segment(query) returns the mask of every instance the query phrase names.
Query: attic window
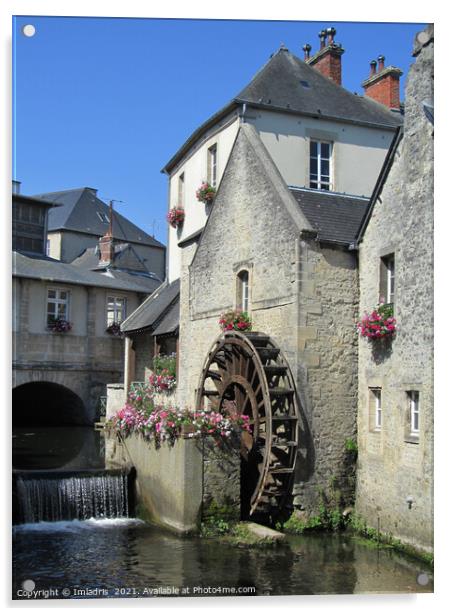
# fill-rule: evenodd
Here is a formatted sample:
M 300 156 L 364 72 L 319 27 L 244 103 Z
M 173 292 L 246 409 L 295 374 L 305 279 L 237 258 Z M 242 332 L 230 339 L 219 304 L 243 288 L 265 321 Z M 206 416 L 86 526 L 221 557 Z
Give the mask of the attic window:
M 304 87 L 306 88 L 310 88 L 310 84 L 306 81 L 304 80 L 300 80 L 300 84 Z
M 101 221 L 102 222 L 107 223 L 111 222 L 109 220 L 109 217 L 105 214 L 101 212 L 98 211 L 96 212 L 98 216 Z

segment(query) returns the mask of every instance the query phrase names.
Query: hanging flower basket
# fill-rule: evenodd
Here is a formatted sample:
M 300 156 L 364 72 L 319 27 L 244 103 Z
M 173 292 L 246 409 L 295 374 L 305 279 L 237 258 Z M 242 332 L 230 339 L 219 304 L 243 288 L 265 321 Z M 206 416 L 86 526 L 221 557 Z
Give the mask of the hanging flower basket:
M 373 340 L 385 338 L 388 339 L 395 335 L 396 331 L 396 320 L 393 315 L 393 304 L 379 304 L 369 315 L 366 311 L 360 322 L 357 323 L 358 332 L 364 337 Z
M 212 203 L 216 193 L 216 188 L 206 182 L 203 182 L 196 192 L 196 197 L 198 201 L 203 203 L 208 204 Z
M 182 226 L 185 216 L 185 210 L 182 208 L 176 206 L 171 209 L 170 210 L 167 215 L 167 220 L 172 227 L 175 228 Z
M 235 330 L 238 331 L 251 331 L 252 327 L 252 323 L 248 313 L 240 310 L 231 310 L 222 314 L 219 320 L 219 324 L 222 330 L 225 331 Z
M 71 323 L 66 320 L 61 318 L 57 319 L 53 318 L 48 324 L 47 327 L 48 330 L 57 333 L 66 333 L 72 329 Z
M 114 322 L 106 328 L 106 332 L 111 335 L 114 336 L 118 337 L 122 335 L 122 333 L 120 327 L 120 323 Z

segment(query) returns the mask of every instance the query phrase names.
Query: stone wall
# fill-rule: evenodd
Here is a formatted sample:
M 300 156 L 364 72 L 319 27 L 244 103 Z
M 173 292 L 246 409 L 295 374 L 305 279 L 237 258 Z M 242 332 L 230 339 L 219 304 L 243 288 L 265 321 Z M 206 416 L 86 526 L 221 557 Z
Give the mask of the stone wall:
M 372 342 L 361 340 L 359 346 L 359 414 L 358 418 L 359 448 L 357 486 L 357 510 L 373 528 L 380 524 L 381 530 L 423 549 L 432 550 L 433 544 L 433 200 L 433 128 L 424 111 L 423 102 L 433 101 L 433 41 L 420 50 L 408 74 L 405 99 L 406 103 L 404 136 L 398 147 L 390 172 L 373 212 L 360 247 L 360 265 L 361 313 L 374 307 L 379 299 L 379 278 L 380 258 L 390 253 L 395 254 L 395 290 L 394 311 L 398 326 L 396 338 L 385 348 L 378 350 Z M 410 435 L 408 390 L 419 391 L 420 428 L 418 436 Z M 372 393 L 369 388 L 381 388 L 382 410 L 381 430 L 374 430 L 372 423 Z M 411 509 L 406 499 L 413 499 Z
M 330 494 L 333 483 L 341 489 L 345 504 L 350 504 L 354 495 L 354 474 L 351 470 L 345 446 L 346 439 L 356 439 L 357 369 L 357 345 L 356 326 L 358 299 L 358 275 L 355 255 L 346 249 L 321 246 L 315 240 L 307 238 L 301 242 L 300 257 L 299 317 L 297 327 L 297 351 L 296 380 L 305 415 L 307 426 L 303 435 L 300 459 L 295 479 L 296 483 L 302 482 L 301 490 L 297 491 L 305 501 L 306 509 L 313 509 L 318 502 L 318 492 L 319 488 Z
M 220 447 L 211 439 L 179 438 L 174 444 L 164 443 L 157 448 L 153 442 L 145 441 L 141 436 L 132 435 L 119 442 L 115 437 L 108 438 L 106 445 L 106 464 L 108 468 L 133 466 L 136 471 L 136 494 L 138 514 L 181 534 L 195 533 L 199 531 L 201 523 L 214 510 L 212 506 L 228 510 L 230 519 L 240 519 L 240 458 L 238 448 L 234 443 L 226 444 Z

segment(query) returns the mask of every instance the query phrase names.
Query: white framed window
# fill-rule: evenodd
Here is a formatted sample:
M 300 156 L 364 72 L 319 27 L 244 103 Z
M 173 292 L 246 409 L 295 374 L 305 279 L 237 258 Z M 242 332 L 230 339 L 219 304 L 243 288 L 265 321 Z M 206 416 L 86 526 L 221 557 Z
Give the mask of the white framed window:
M 238 273 L 237 278 L 237 307 L 246 312 L 250 311 L 249 310 L 249 273 L 247 270 L 243 270 Z
M 207 155 L 208 158 L 207 163 L 207 181 L 211 186 L 216 187 L 217 183 L 217 143 L 208 148 Z
M 380 279 L 380 299 L 385 303 L 390 304 L 394 303 L 395 281 L 395 258 L 394 254 L 390 254 L 381 258 Z
M 107 296 L 107 328 L 113 324 L 119 324 L 125 319 L 126 313 L 126 298 L 113 296 Z
M 409 391 L 408 394 L 410 412 L 409 410 L 410 420 L 410 431 L 411 435 L 418 435 L 420 430 L 420 425 L 419 421 L 420 419 L 419 396 L 419 391 Z
M 310 140 L 310 188 L 325 190 L 329 191 L 333 189 L 332 176 L 332 143 L 324 141 Z
M 181 173 L 178 178 L 178 201 L 177 205 L 178 207 L 183 209 L 185 205 L 185 174 Z
M 370 419 L 371 429 L 375 431 L 380 431 L 382 424 L 382 403 L 381 388 L 370 388 Z
M 69 291 L 57 288 L 49 288 L 47 292 L 47 325 L 51 324 L 55 321 L 61 319 L 68 320 L 69 310 Z

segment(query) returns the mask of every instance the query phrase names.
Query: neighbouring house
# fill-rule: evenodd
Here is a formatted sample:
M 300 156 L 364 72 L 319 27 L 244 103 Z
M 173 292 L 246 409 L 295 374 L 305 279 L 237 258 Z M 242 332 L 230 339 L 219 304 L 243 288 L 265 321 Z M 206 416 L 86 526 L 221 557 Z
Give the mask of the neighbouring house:
M 311 46 L 306 44 L 304 62 L 282 46 L 234 99 L 198 128 L 163 168 L 169 179 L 169 281 L 162 291 L 172 297 L 170 285 L 179 284 L 179 330 L 172 318 L 172 332 L 178 332 L 179 364 L 177 398 L 180 405 L 221 411 L 232 404 L 253 420 L 253 445 L 242 448 L 241 479 L 241 517 L 274 516 L 278 512 L 296 509 L 303 520 L 318 512 L 322 501 L 344 507 L 355 500 L 355 467 L 350 445 L 356 441 L 358 408 L 368 407 L 367 389 L 384 386 L 365 382 L 371 369 L 377 382 L 389 363 L 373 366 L 367 349 L 358 343 L 357 323 L 361 309 L 378 300 L 375 287 L 376 266 L 365 272 L 361 259 L 371 260 L 393 235 L 406 259 L 417 247 L 409 239 L 397 204 L 404 189 L 378 204 L 376 194 L 400 138 L 403 117 L 399 94 L 400 69 L 386 65 L 383 55 L 371 62 L 370 75 L 363 83 L 365 96 L 354 95 L 341 86 L 343 48 L 334 41 L 334 27 L 320 32 L 320 49 L 311 57 Z M 123 325 L 126 335 L 148 354 L 135 361 L 136 375 L 143 378 L 155 352 L 157 314 L 163 317 L 169 306 L 157 292 Z M 407 160 L 406 177 L 414 170 L 420 189 L 412 195 L 407 182 L 404 204 L 414 195 L 418 205 L 431 184 L 422 184 L 422 157 L 430 150 L 419 150 Z M 364 500 L 373 472 L 366 476 L 364 465 L 371 464 L 362 448 L 372 441 L 359 430 L 359 493 Z M 252 323 L 251 332 L 242 318 L 233 329 L 221 331 L 219 320 L 232 309 L 248 313 Z M 419 237 L 429 237 L 413 264 L 424 258 L 426 280 L 432 275 L 430 256 L 431 226 L 418 229 Z M 414 464 L 413 482 L 422 478 L 427 489 L 432 479 L 429 463 L 421 467 L 414 449 L 406 449 Z M 382 467 L 388 469 L 397 456 L 388 445 Z M 395 229 L 377 223 L 389 208 Z M 431 523 L 432 514 L 427 497 L 419 514 Z M 405 392 L 417 392 L 420 375 L 414 373 Z M 391 491 L 398 492 L 393 477 L 382 474 L 378 486 L 392 481 Z M 402 538 L 416 544 L 414 525 Z M 414 206 L 406 217 L 414 226 L 417 214 Z M 422 62 L 411 70 L 422 75 L 427 65 Z M 126 355 L 126 367 L 131 361 L 131 340 Z M 428 357 L 432 347 L 427 335 L 425 342 Z M 415 274 L 407 276 L 416 292 Z M 416 451 L 429 450 L 429 440 Z M 402 355 L 409 367 L 410 351 Z M 429 162 L 423 172 L 432 174 Z M 394 308 L 399 311 L 397 290 Z M 431 293 L 426 281 L 425 297 Z M 415 336 L 414 324 L 408 336 Z
M 55 204 L 47 200 L 21 195 L 16 181 L 12 200 L 13 216 L 13 422 L 25 425 L 47 424 L 92 424 L 99 415 L 99 400 L 106 394 L 106 383 L 123 379 L 123 339 L 120 333 L 120 325 L 161 283 L 161 279 L 144 268 L 129 243 L 115 244 L 111 237 L 98 239 L 100 246 L 97 251 L 86 249 L 78 262 L 66 263 L 46 255 L 47 210 L 54 210 Z
M 375 528 L 428 550 L 433 550 L 433 224 L 433 63 L 434 35 L 432 26 L 416 35 L 413 55 L 416 59 L 408 74 L 405 93 L 405 121 L 392 145 L 371 199 L 368 212 L 358 238 L 360 273 L 360 314 L 371 310 L 381 301 L 392 304 L 398 332 L 392 341 L 359 341 L 358 432 L 358 463 L 356 505 L 357 511 Z
M 125 336 L 125 369 L 124 390 L 128 391 L 131 383 L 135 381 L 144 382 L 148 379 L 153 369 L 153 359 L 160 354 L 165 355 L 178 354 L 179 312 L 179 302 L 180 288 L 179 279 L 170 283 L 164 283 L 137 308 L 121 325 L 121 329 Z
M 64 262 L 72 262 L 81 256 L 85 250 L 91 255 L 98 246 L 99 238 L 105 236 L 110 230 L 117 246 L 122 245 L 121 263 L 129 259 L 140 261 L 140 268 L 153 273 L 163 282 L 165 275 L 165 246 L 116 211 L 113 210 L 97 196 L 97 189 L 85 187 L 34 195 L 38 198 L 60 205 L 49 211 L 47 235 L 48 239 L 48 256 Z

